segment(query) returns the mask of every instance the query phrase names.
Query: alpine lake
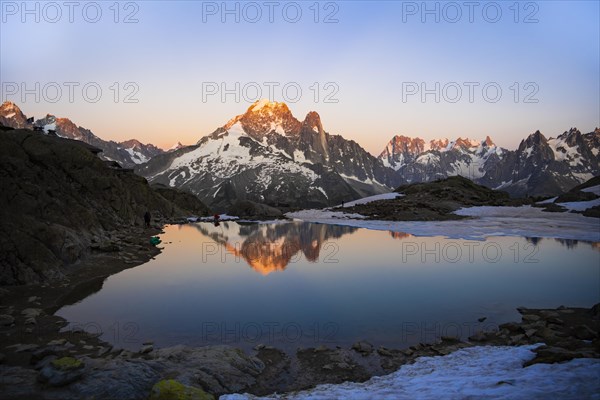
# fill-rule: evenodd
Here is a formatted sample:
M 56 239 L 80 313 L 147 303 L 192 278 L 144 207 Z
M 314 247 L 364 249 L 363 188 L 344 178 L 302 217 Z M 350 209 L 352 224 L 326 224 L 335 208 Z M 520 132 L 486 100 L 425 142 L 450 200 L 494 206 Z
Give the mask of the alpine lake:
M 101 289 L 79 302 L 59 309 L 56 314 L 70 322 L 65 330 L 79 328 L 95 333 L 115 347 L 136 350 L 146 341 L 152 341 L 157 348 L 181 344 L 192 346 L 226 344 L 248 350 L 261 343 L 292 352 L 299 347 L 348 346 L 360 339 L 378 346 L 404 348 L 419 343 L 431 342 L 443 336 L 455 336 L 464 339 L 478 331 L 494 330 L 500 324 L 521 319 L 516 307 L 553 308 L 560 306 L 590 307 L 599 301 L 598 284 L 600 280 L 600 244 L 570 240 L 517 237 L 489 237 L 482 241 L 429 237 L 418 237 L 403 233 L 371 230 L 346 226 L 299 222 L 243 223 L 225 221 L 217 224 L 206 222 L 166 226 L 161 237 L 163 251 L 149 262 L 106 278 Z

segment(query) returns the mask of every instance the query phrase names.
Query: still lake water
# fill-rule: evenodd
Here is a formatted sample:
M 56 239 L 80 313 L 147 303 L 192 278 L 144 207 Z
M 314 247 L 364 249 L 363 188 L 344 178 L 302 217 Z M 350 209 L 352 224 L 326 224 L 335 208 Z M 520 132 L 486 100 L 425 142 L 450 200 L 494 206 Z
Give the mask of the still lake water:
M 516 307 L 544 308 L 563 305 L 589 307 L 600 301 L 600 246 L 596 243 L 515 237 L 491 237 L 484 241 L 455 240 L 438 237 L 416 237 L 406 234 L 332 225 L 296 222 L 265 224 L 243 224 L 223 222 L 218 226 L 208 223 L 167 226 L 161 238 L 165 249 L 152 261 L 109 277 L 100 290 L 78 303 L 64 307 L 56 313 L 71 322 L 68 328 L 81 327 L 90 332 L 102 332 L 102 338 L 117 347 L 136 350 L 147 340 L 153 341 L 155 346 L 229 344 L 248 349 L 260 343 L 289 350 L 323 344 L 348 346 L 361 338 L 377 345 L 401 348 L 420 342 L 430 342 L 443 335 L 458 335 L 465 338 L 479 330 L 489 330 L 501 323 L 520 320 Z

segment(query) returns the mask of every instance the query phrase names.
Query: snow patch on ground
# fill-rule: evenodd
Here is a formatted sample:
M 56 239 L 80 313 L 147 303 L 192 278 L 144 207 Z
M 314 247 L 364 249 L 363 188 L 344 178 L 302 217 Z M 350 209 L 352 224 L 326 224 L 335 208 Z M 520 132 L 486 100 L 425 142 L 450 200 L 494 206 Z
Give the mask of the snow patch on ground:
M 600 198 L 592 200 L 587 201 L 569 202 L 561 202 L 556 204 L 565 208 L 571 211 L 584 211 L 592 207 L 600 205 Z M 596 186 L 585 188 L 580 191 L 593 193 L 600 196 L 600 185 L 596 185 Z M 555 197 L 539 202 L 536 204 L 545 204 L 554 203 L 558 197 Z
M 582 189 L 583 192 L 588 192 L 593 193 L 599 196 L 600 196 L 600 185 L 596 185 L 598 186 L 594 186 Z
M 489 236 L 510 236 L 543 237 L 591 241 L 596 242 L 600 241 L 600 231 L 597 219 L 573 213 L 549 213 L 530 206 L 514 207 L 499 207 L 487 206 L 464 208 L 456 211 L 457 215 L 471 216 L 476 218 L 452 221 L 388 221 L 372 220 L 356 219 L 350 214 L 344 214 L 340 212 L 333 212 L 328 209 L 320 210 L 306 210 L 285 214 L 290 218 L 298 219 L 308 222 L 326 223 L 358 227 L 377 230 L 382 230 L 407 233 L 417 236 L 443 236 L 449 238 L 473 240 L 483 240 Z
M 537 204 L 549 204 L 554 202 L 558 197 L 554 197 L 541 201 L 537 202 Z
M 213 222 L 214 220 L 214 216 L 207 216 L 205 217 L 188 217 L 187 220 L 189 222 Z M 236 216 L 231 216 L 226 214 L 219 214 L 219 221 L 226 221 L 237 220 L 240 218 Z
M 367 197 L 346 203 L 344 203 L 344 207 L 351 207 L 357 205 L 364 204 L 375 201 L 381 200 L 385 200 L 394 199 L 404 195 L 397 193 L 393 192 L 391 193 L 386 193 Z
M 598 198 L 593 200 L 587 201 L 572 202 L 556 203 L 559 205 L 566 208 L 571 211 L 584 211 L 592 207 L 599 206 L 600 204 L 600 198 Z
M 470 398 L 501 399 L 600 399 L 599 359 L 576 359 L 565 363 L 547 364 L 535 364 L 523 369 L 522 364 L 534 357 L 533 349 L 540 344 L 515 347 L 501 346 L 479 346 L 459 350 L 446 356 L 421 357 L 413 364 L 403 366 L 397 371 L 389 375 L 373 378 L 363 383 L 350 383 L 320 385 L 309 390 L 287 394 L 258 397 L 246 394 L 239 394 L 220 396 L 224 400 L 263 399 L 269 398 L 294 400 L 359 399 L 464 399 Z

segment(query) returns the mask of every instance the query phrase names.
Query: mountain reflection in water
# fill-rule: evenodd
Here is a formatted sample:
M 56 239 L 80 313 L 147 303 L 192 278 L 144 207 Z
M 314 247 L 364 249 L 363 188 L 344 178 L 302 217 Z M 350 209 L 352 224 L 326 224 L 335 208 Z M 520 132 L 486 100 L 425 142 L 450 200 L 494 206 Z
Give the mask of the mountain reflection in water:
M 515 307 L 554 308 L 564 303 L 578 307 L 590 307 L 598 302 L 599 245 L 579 241 L 515 237 L 491 237 L 478 241 L 370 230 L 337 225 L 284 221 L 274 223 L 248 224 L 224 221 L 218 226 L 206 223 L 167 226 L 161 236 L 164 246 L 162 252 L 146 264 L 119 272 L 90 289 L 95 292 L 70 301 L 55 314 L 67 319 L 71 327 L 102 333 L 101 337 L 115 346 L 138 351 L 144 340 L 153 340 L 156 346 L 227 344 L 250 349 L 260 343 L 292 351 L 300 347 L 349 346 L 358 340 L 367 340 L 375 346 L 403 348 L 422 342 L 432 342 L 444 335 L 455 335 L 465 339 L 479 330 L 521 318 Z M 116 335 L 115 327 L 136 326 L 135 337 Z M 297 334 L 289 337 L 287 330 L 291 325 Z M 243 336 L 252 327 L 255 335 Z M 484 325 L 478 320 L 486 316 Z
M 301 254 L 309 261 L 314 263 L 319 261 L 320 256 L 326 258 L 334 254 L 336 250 L 336 246 L 334 242 L 327 243 L 328 240 L 341 238 L 342 236 L 356 232 L 358 228 L 343 226 L 296 222 L 273 224 L 245 224 L 224 222 L 216 226 L 208 223 L 194 224 L 195 228 L 203 235 L 210 238 L 216 243 L 222 246 L 226 251 L 237 259 L 242 258 L 247 262 L 249 266 L 262 275 L 267 275 L 276 271 L 284 271 L 289 264 L 299 260 Z M 320 253 L 324 248 L 325 254 Z

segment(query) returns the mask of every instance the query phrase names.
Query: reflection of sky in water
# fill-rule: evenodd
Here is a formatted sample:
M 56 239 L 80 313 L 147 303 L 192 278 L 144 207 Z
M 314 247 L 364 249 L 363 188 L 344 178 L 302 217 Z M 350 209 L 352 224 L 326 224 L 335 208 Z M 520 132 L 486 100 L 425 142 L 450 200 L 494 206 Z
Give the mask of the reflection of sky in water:
M 109 277 L 101 290 L 75 305 L 65 307 L 57 313 L 73 323 L 95 323 L 102 327 L 105 339 L 120 347 L 138 348 L 143 340 L 152 340 L 160 347 L 182 343 L 193 345 L 226 343 L 249 347 L 262 343 L 293 349 L 300 346 L 313 346 L 330 339 L 336 344 L 347 345 L 358 339 L 366 339 L 377 345 L 400 347 L 431 340 L 443 334 L 460 334 L 466 337 L 476 330 L 519 318 L 515 307 L 555 307 L 562 305 L 589 307 L 600 301 L 600 251 L 589 243 L 512 237 L 495 237 L 481 242 L 410 235 L 320 224 L 294 223 L 240 225 L 229 222 L 216 226 L 207 223 L 167 227 L 163 237 L 164 251 L 151 262 Z M 484 324 L 476 322 L 482 316 L 488 317 Z

